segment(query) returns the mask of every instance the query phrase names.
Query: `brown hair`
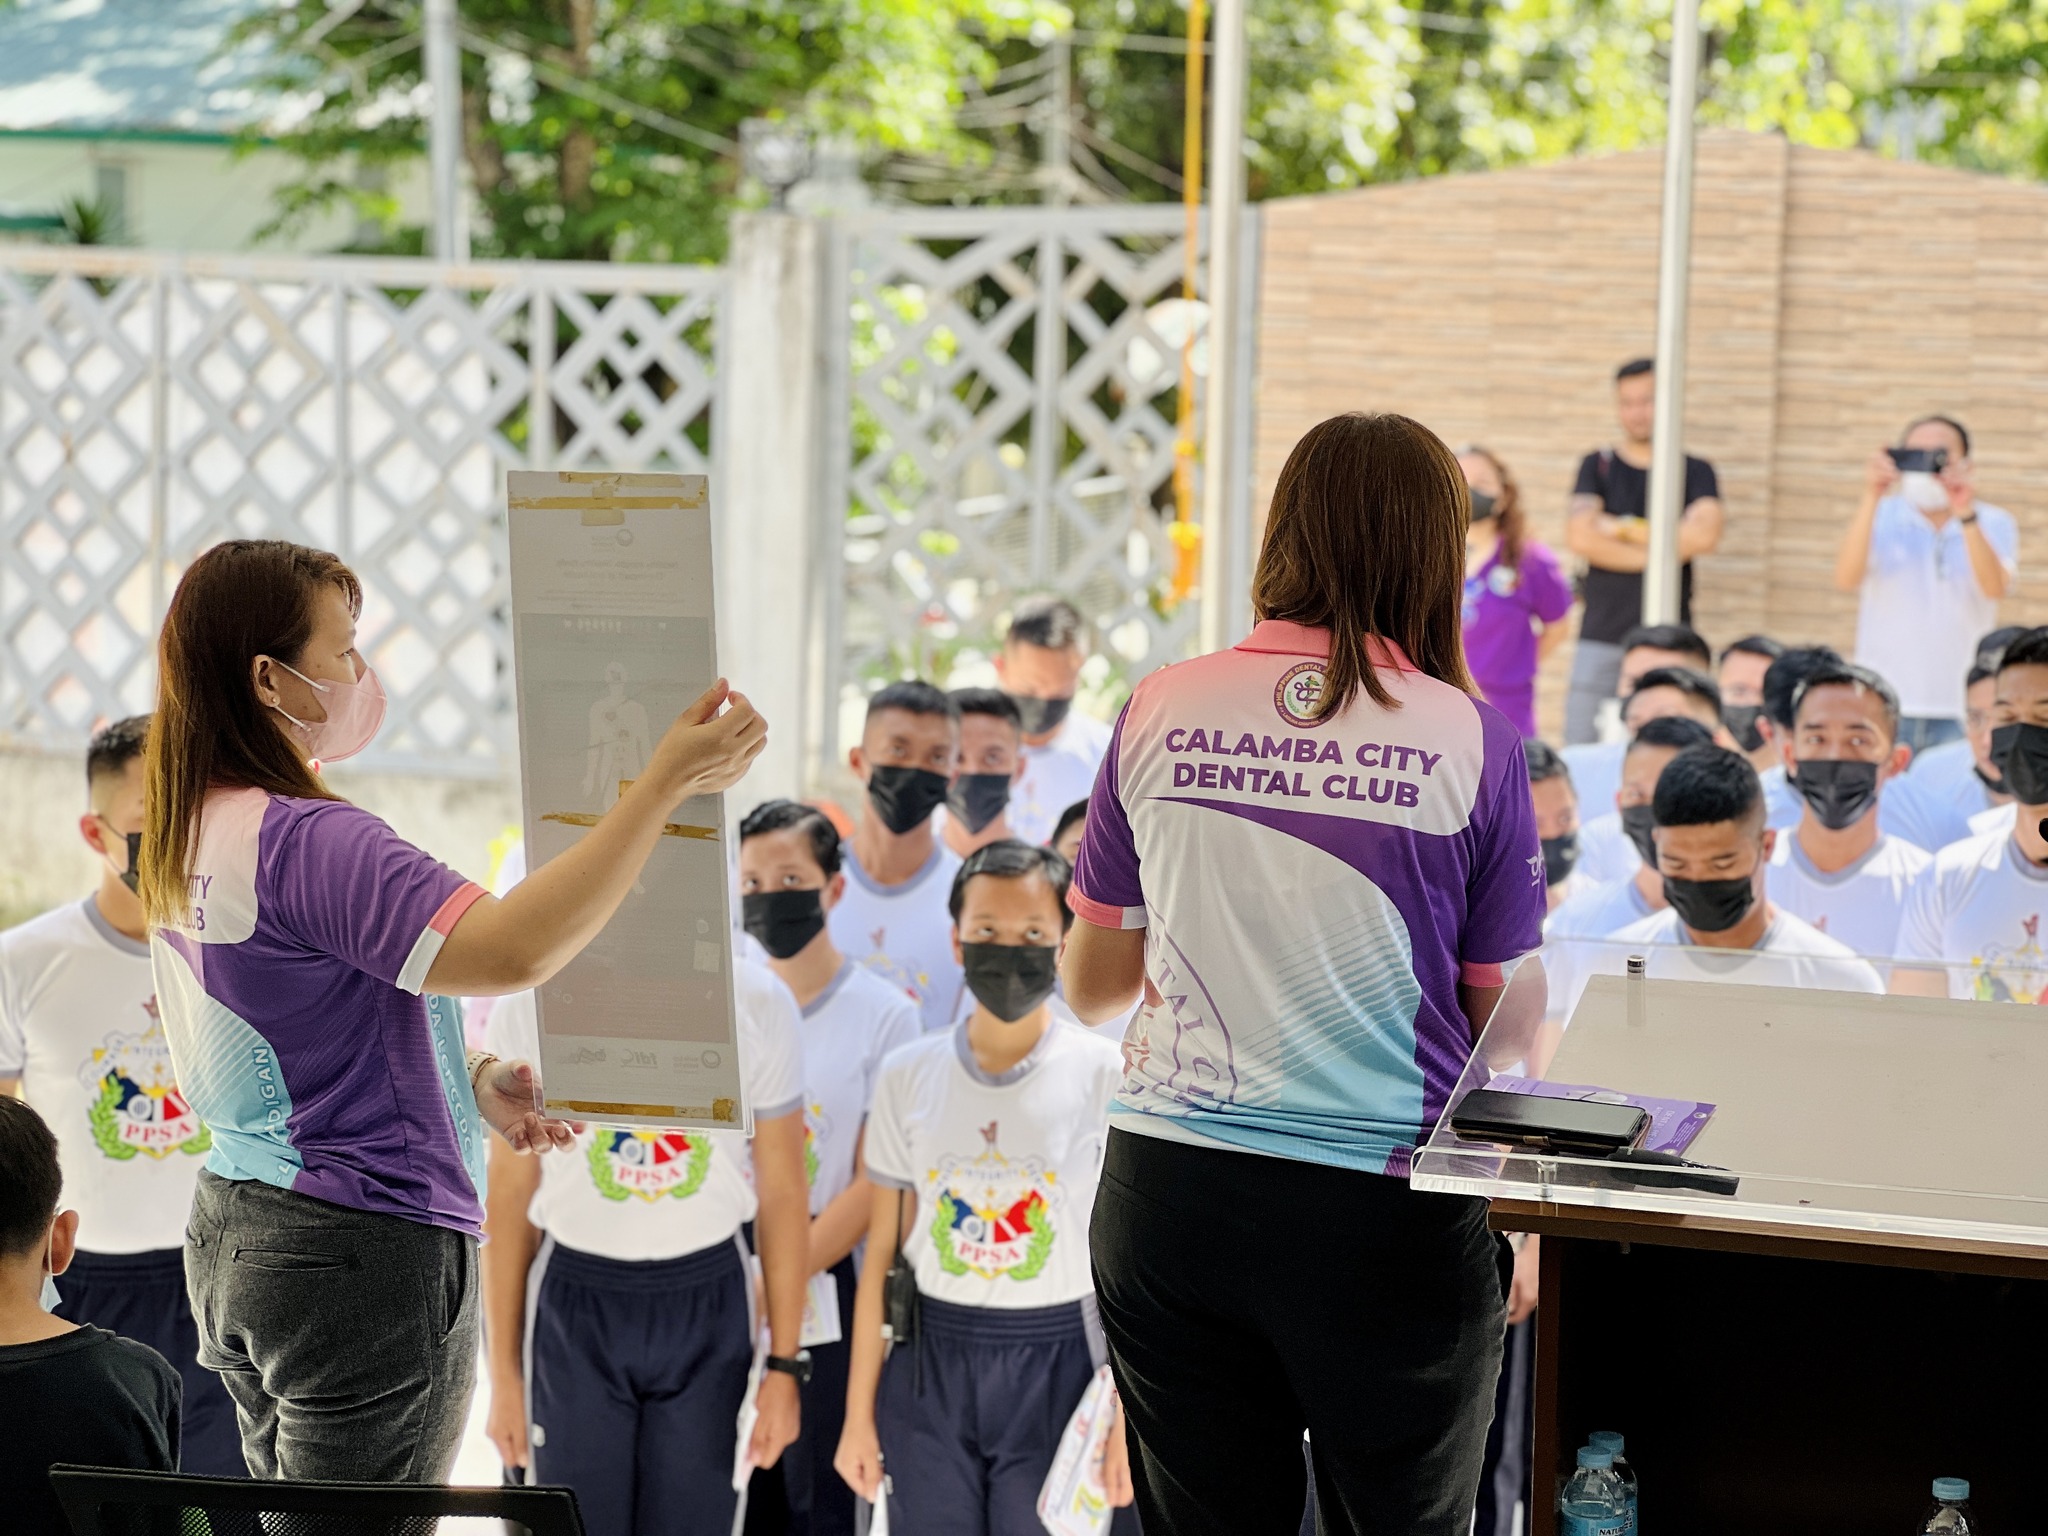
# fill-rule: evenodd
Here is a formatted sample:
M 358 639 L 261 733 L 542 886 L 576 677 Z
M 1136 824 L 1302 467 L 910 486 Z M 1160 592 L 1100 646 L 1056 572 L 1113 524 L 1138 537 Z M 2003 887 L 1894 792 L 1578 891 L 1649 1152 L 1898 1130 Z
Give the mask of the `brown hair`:
M 1392 413 L 1350 413 L 1328 419 L 1308 431 L 1292 450 L 1275 486 L 1252 592 L 1256 616 L 1330 630 L 1329 662 L 1318 714 L 1341 714 L 1361 688 L 1382 708 L 1398 707 L 1366 653 L 1368 635 L 1395 643 L 1419 671 L 1469 693 L 1474 687 L 1465 664 L 1460 613 L 1470 492 L 1450 448 L 1420 423 Z
M 205 798 L 213 789 L 249 787 L 300 798 L 338 799 L 314 773 L 277 719 L 256 697 L 250 669 L 258 655 L 296 663 L 311 638 L 322 588 L 337 588 L 358 615 L 363 595 L 355 575 L 332 554 L 277 540 L 237 540 L 215 545 L 187 568 L 170 602 L 158 643 L 158 699 L 146 751 L 145 825 L 138 864 L 139 894 L 152 924 L 182 920 L 189 911 L 188 879 Z
M 1494 515 L 1499 541 L 1498 562 L 1518 572 L 1526 530 L 1526 519 L 1521 503 L 1518 483 L 1504 461 L 1489 449 L 1477 444 L 1467 444 L 1458 455 L 1480 457 L 1492 466 L 1500 482 L 1502 490 Z

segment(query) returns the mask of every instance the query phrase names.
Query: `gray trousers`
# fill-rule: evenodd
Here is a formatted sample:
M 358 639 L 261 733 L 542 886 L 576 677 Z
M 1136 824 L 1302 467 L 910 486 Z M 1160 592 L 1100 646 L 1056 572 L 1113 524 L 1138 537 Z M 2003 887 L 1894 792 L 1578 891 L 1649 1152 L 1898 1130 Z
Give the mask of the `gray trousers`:
M 271 1479 L 430 1483 L 443 1482 L 452 1468 L 473 1394 L 480 1328 L 477 1244 L 469 1235 L 392 1216 L 349 1209 L 253 1181 L 233 1181 L 201 1173 L 184 1249 L 187 1283 L 199 1332 L 198 1363 L 220 1374 L 236 1404 L 245 1460 L 252 1476 Z
M 1580 638 L 1576 641 L 1566 703 L 1564 741 L 1567 746 L 1598 741 L 1597 714 L 1602 704 L 1616 694 L 1624 651 L 1618 644 Z

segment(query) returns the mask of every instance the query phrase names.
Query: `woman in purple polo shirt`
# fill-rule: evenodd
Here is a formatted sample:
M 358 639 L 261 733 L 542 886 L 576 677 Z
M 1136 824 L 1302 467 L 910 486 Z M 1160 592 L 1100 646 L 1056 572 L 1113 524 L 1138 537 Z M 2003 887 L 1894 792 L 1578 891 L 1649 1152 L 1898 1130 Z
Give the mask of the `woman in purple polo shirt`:
M 635 882 L 669 814 L 686 798 L 734 784 L 766 739 L 760 716 L 718 684 L 668 730 L 647 769 L 582 841 L 497 901 L 326 787 L 319 767 L 362 750 L 383 720 L 384 693 L 355 644 L 362 589 L 335 556 L 279 541 L 229 541 L 202 554 L 179 581 L 159 641 L 159 697 L 147 748 L 147 804 L 138 885 L 150 923 L 158 1008 L 185 1095 L 213 1138 L 187 1230 L 186 1267 L 204 1365 L 220 1373 L 237 1404 L 246 1462 L 255 1477 L 434 1483 L 450 1470 L 471 1397 L 479 1332 L 477 1180 L 484 1124 L 523 1151 L 569 1145 L 573 1127 L 537 1114 L 533 1068 L 462 1050 L 459 1023 L 441 997 L 517 993 L 549 978 L 597 934 Z
M 1465 539 L 1465 569 L 1461 613 L 1466 659 L 1481 695 L 1515 725 L 1524 739 L 1535 738 L 1535 676 L 1541 661 L 1566 638 L 1562 621 L 1573 607 L 1573 592 L 1554 553 L 1527 533 L 1518 483 L 1503 462 L 1487 449 L 1472 444 L 1457 458 L 1469 489 L 1471 516 Z
M 1133 1477 L 1144 1528 L 1186 1536 L 1294 1536 L 1303 1506 L 1302 1430 L 1309 1429 L 1323 1531 L 1468 1536 L 1501 1353 L 1510 1256 L 1487 1228 L 1483 1201 L 1411 1190 L 1410 1157 L 1443 1110 L 1512 966 L 1539 947 L 1546 889 L 1521 736 L 1504 714 L 1472 696 L 1458 628 L 1467 489 L 1453 454 L 1419 423 L 1384 414 L 1333 418 L 1303 437 L 1277 479 L 1252 593 L 1259 624 L 1238 647 L 1152 672 L 1133 692 L 1096 780 L 1069 901 L 1076 914 L 1061 969 L 1068 1006 L 1091 1024 L 1143 1002 L 1129 1026 L 1090 1238 L 1099 1306 L 1131 1432 Z

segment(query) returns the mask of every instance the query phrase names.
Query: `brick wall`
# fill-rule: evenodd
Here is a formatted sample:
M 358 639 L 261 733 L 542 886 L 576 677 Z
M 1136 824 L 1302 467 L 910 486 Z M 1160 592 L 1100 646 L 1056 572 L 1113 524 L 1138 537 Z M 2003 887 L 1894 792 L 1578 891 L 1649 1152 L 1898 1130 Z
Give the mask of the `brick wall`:
M 1857 502 L 1868 452 L 1926 410 L 1958 415 L 1974 432 L 1980 494 L 2019 516 L 2023 577 L 2001 620 L 2048 622 L 2048 190 L 2001 179 L 1792 145 L 1777 137 L 1719 131 L 1701 136 L 1697 166 L 1686 446 L 1717 464 L 1730 517 L 1720 550 L 1699 564 L 1695 620 L 1716 645 L 1750 630 L 1849 647 L 1856 601 L 1831 587 L 1836 539 Z M 1393 409 L 1418 417 L 1454 444 L 1484 442 L 1516 471 L 1537 535 L 1561 551 L 1565 505 L 1578 457 L 1613 438 L 1611 374 L 1621 360 L 1653 350 L 1661 151 L 1650 151 L 1265 204 L 1256 467 L 1260 504 L 1299 433 L 1341 409 Z M 1555 737 L 1569 646 L 1554 656 L 1539 689 L 1539 721 Z

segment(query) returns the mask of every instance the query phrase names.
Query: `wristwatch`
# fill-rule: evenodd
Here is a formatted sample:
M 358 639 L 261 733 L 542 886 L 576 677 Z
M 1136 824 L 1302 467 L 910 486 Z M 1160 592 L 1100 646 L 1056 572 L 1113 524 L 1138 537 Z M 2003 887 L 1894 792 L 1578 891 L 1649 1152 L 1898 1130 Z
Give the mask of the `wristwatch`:
M 800 1349 L 794 1357 L 783 1357 L 770 1354 L 764 1358 L 765 1369 L 783 1372 L 795 1378 L 800 1385 L 807 1385 L 812 1378 L 813 1364 L 811 1352 L 807 1349 Z
M 1976 524 L 1979 519 L 1979 514 L 1974 509 L 1966 515 L 1961 516 L 1959 519 L 1960 524 L 1964 526 L 1970 526 Z

